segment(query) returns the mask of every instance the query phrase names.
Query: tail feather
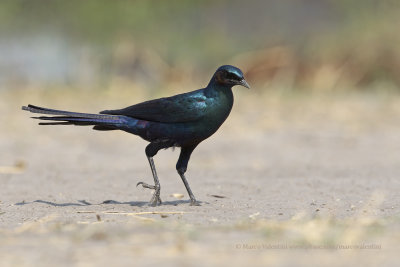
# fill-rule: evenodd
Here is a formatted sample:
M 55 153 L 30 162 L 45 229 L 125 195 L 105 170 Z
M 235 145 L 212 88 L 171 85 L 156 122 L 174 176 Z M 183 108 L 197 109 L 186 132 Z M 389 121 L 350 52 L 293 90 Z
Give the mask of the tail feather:
M 83 113 L 66 111 L 51 109 L 40 107 L 29 104 L 28 106 L 23 106 L 22 109 L 23 110 L 29 111 L 33 113 L 45 114 L 56 115 L 63 115 L 76 117 L 91 118 L 95 119 L 100 118 L 105 118 L 110 117 L 108 118 L 118 117 L 114 115 L 93 114 L 87 113 Z
M 112 115 L 94 114 L 73 112 L 58 110 L 51 109 L 39 107 L 32 105 L 24 106 L 23 105 L 22 109 L 34 113 L 54 115 L 58 116 L 45 116 L 33 117 L 31 118 L 47 121 L 53 121 L 51 122 L 40 122 L 39 125 L 77 125 L 86 126 L 90 125 L 99 126 L 103 130 L 107 129 L 111 130 L 116 129 L 120 126 L 124 124 L 126 120 L 124 116 L 116 115 Z
M 70 125 L 73 123 L 67 122 L 40 122 L 39 125 Z
M 118 127 L 110 125 L 95 125 L 93 128 L 94 130 L 103 131 L 117 130 L 118 128 Z

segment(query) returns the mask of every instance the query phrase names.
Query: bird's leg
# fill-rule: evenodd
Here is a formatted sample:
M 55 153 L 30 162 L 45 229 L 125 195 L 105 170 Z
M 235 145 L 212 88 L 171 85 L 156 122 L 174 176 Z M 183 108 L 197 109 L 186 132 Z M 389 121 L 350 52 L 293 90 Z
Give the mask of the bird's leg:
M 149 205 L 153 206 L 157 206 L 157 205 L 162 203 L 160 196 L 160 185 L 157 174 L 154 162 L 152 157 L 147 157 L 150 165 L 154 181 L 155 185 L 150 185 L 146 183 L 142 182 L 140 182 L 136 185 L 142 185 L 143 188 L 146 188 L 155 190 L 153 195 L 149 203 Z
M 184 174 L 186 173 L 187 167 L 191 154 L 196 146 L 192 146 L 194 147 L 183 147 L 181 148 L 181 152 L 177 163 L 176 168 L 182 180 L 189 195 L 191 201 L 190 205 L 194 205 L 198 206 L 200 205 L 195 198 L 191 190 L 186 178 Z
M 160 196 L 160 185 L 157 174 L 154 162 L 152 157 L 148 157 L 148 159 L 151 169 L 154 180 L 155 186 L 154 184 L 154 189 L 155 191 L 149 203 L 151 204 L 149 205 L 155 206 L 162 203 Z
M 166 147 L 166 144 L 160 143 L 150 143 L 146 148 L 145 152 L 149 162 L 151 169 L 154 181 L 154 185 L 150 185 L 146 183 L 142 182 L 140 182 L 136 185 L 142 185 L 143 188 L 146 188 L 155 190 L 155 191 L 149 203 L 149 205 L 153 206 L 157 206 L 157 205 L 162 203 L 160 196 L 160 185 L 155 166 L 153 159 L 153 158 L 157 153 L 159 150 Z
M 195 197 L 192 192 L 188 183 L 184 174 L 184 172 L 180 172 L 178 171 L 179 174 L 184 184 L 189 195 L 191 201 L 190 205 L 195 206 L 200 206 L 199 201 L 198 203 L 196 199 L 195 198 Z

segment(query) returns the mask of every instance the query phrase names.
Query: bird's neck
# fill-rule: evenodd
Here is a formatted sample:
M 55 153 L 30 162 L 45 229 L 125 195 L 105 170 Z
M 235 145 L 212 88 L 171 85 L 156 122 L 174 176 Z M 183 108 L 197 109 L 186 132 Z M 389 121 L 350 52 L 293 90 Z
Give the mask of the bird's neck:
M 232 94 L 232 85 L 225 85 L 218 82 L 217 82 L 215 78 L 213 76 L 213 80 L 212 78 L 209 83 L 205 89 L 207 95 L 208 94 L 210 96 L 219 95 L 221 92 L 228 95 Z

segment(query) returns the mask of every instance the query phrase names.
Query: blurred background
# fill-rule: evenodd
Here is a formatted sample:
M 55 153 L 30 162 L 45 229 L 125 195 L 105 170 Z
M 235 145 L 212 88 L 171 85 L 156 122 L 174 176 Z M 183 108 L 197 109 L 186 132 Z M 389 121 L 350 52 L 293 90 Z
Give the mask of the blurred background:
M 308 0 L 196 1 L 125 1 L 91 0 L 83 1 L 39 0 L 35 1 L 17 0 L 5 0 L 0 2 L 0 90 L 19 90 L 25 88 L 77 88 L 81 90 L 102 90 L 115 87 L 138 88 L 151 95 L 161 89 L 165 92 L 181 86 L 205 86 L 216 68 L 224 64 L 234 64 L 243 70 L 254 90 L 282 89 L 316 91 L 355 90 L 373 90 L 396 91 L 400 86 L 400 37 L 398 30 L 400 19 L 400 2 L 393 0 Z
M 400 0 L 171 0 L 167 1 L 89 0 L 0 0 L 0 240 L 1 266 L 96 266 L 137 265 L 193 266 L 205 260 L 212 266 L 260 266 L 262 262 L 276 266 L 351 265 L 397 266 L 400 236 L 400 165 Z M 162 187 L 163 206 L 153 208 L 143 206 L 151 197 L 151 192 L 134 187 L 138 181 L 152 181 L 144 151 L 146 144 L 142 139 L 120 132 L 96 132 L 84 127 L 39 127 L 20 106 L 30 104 L 59 109 L 86 112 L 120 108 L 153 98 L 180 93 L 205 87 L 218 66 L 230 63 L 242 69 L 252 90 L 234 87 L 235 104 L 229 118 L 214 136 L 200 145 L 193 154 L 187 177 L 196 196 L 204 205 L 192 208 L 186 201 L 186 191 L 175 170 L 178 151 L 161 151 L 155 160 Z M 238 249 L 245 244 L 267 244 L 300 245 L 303 249 Z M 348 249 L 341 251 L 337 246 L 372 244 L 375 250 Z

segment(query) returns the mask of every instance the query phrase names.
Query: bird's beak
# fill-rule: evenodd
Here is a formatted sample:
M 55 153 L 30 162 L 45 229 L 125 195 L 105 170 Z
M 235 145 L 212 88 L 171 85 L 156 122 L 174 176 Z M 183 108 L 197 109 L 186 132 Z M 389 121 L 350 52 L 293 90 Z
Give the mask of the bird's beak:
M 244 79 L 243 78 L 240 82 L 240 86 L 241 85 L 249 89 L 250 89 L 250 87 L 246 80 Z

